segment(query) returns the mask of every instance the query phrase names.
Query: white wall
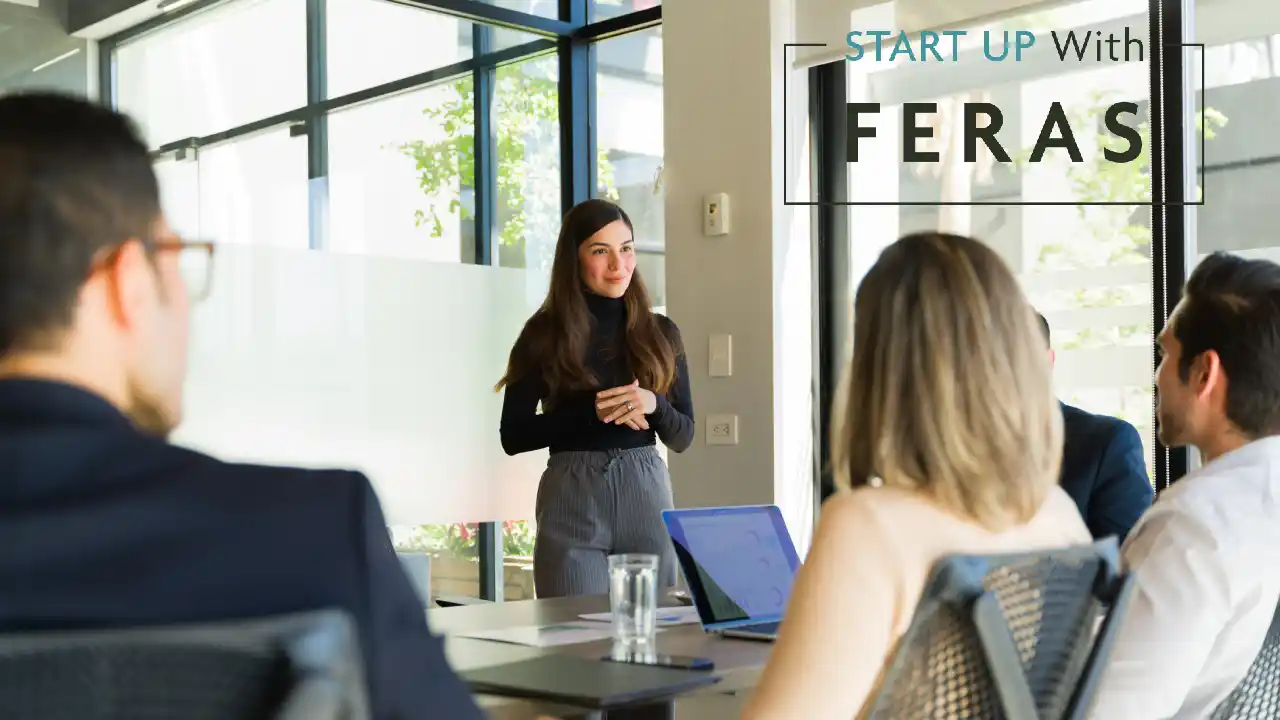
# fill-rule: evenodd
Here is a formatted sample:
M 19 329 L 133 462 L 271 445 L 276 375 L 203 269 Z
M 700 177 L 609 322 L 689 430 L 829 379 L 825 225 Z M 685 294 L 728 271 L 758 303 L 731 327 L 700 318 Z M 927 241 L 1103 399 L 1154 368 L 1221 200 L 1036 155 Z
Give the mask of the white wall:
M 665 66 L 682 68 L 665 79 L 667 291 L 669 312 L 682 329 L 686 341 L 699 436 L 690 450 L 670 457 L 676 503 L 682 507 L 778 503 L 801 549 L 807 547 L 813 508 L 811 316 L 809 298 L 810 257 L 808 209 L 784 206 L 784 199 L 806 200 L 804 121 L 807 105 L 802 72 L 788 76 L 790 101 L 783 101 L 783 43 L 792 41 L 792 7 L 786 0 L 744 3 L 739 0 L 702 0 L 664 4 Z M 731 235 L 711 238 L 701 236 L 701 197 L 714 191 L 730 194 Z M 707 369 L 709 335 L 728 332 L 733 338 L 733 376 L 711 379 Z M 733 447 L 705 444 L 707 415 L 730 412 L 739 416 L 739 443 Z M 792 119 L 789 151 L 783 145 L 784 108 Z M 784 156 L 791 159 L 787 190 L 783 185 Z

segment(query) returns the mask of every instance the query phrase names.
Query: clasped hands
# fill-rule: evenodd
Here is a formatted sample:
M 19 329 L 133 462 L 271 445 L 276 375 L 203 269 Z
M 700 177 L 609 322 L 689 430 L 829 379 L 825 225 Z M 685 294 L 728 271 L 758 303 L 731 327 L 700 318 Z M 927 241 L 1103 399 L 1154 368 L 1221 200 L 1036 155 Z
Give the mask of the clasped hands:
M 649 390 L 640 388 L 637 380 L 630 384 L 601 391 L 596 394 L 596 408 L 598 417 L 602 422 L 628 426 L 636 430 L 649 430 L 645 416 L 656 410 L 656 396 Z

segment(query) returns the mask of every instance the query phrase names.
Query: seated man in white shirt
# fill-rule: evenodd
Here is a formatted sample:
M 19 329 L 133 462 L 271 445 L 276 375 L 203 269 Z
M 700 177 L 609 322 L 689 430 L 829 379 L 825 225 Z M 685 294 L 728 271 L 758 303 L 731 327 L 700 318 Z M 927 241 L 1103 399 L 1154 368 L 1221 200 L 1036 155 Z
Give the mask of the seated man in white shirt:
M 1257 656 L 1280 599 L 1280 397 L 1280 265 L 1218 253 L 1203 260 L 1189 278 L 1182 298 L 1159 339 L 1163 357 L 1156 376 L 1159 438 L 1167 446 L 1196 446 L 1204 464 L 1162 493 L 1151 509 L 1141 518 L 1122 548 L 1125 565 L 1137 575 L 1135 592 L 1123 618 L 1092 716 L 1105 719 L 1206 718 L 1233 691 Z

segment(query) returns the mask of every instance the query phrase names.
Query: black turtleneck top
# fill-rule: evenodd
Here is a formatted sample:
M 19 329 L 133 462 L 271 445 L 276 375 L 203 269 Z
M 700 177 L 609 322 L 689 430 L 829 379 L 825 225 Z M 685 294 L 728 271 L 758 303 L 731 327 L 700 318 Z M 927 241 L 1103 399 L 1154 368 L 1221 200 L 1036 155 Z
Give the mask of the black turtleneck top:
M 628 426 L 602 422 L 597 414 L 595 394 L 599 391 L 628 384 L 636 380 L 622 346 L 626 315 L 624 301 L 583 292 L 594 321 L 590 343 L 585 363 L 601 384 L 598 388 L 569 392 L 548 411 L 537 413 L 538 405 L 550 392 L 542 376 L 524 377 L 507 386 L 502 410 L 500 434 L 504 451 L 511 455 L 547 447 L 552 453 L 574 450 L 603 450 L 633 448 L 654 445 L 657 437 L 671 450 L 681 453 L 691 445 L 694 435 L 694 423 L 686 357 L 677 326 L 668 317 L 657 315 L 659 327 L 671 339 L 677 350 L 676 377 L 667 395 L 656 393 L 655 412 L 645 416 L 650 430 L 638 431 Z

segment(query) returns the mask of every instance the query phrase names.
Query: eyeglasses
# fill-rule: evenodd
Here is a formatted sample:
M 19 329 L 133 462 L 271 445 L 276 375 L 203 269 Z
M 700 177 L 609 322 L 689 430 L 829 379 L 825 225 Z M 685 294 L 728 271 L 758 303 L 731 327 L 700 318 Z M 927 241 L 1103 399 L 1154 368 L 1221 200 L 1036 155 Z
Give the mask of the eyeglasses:
M 208 241 L 190 241 L 172 238 L 155 240 L 156 252 L 177 252 L 179 256 L 179 270 L 186 286 L 189 299 L 194 303 L 202 301 L 208 297 L 211 290 L 213 271 L 213 260 L 215 249 L 215 243 Z
M 184 282 L 189 300 L 193 303 L 201 302 L 209 296 L 212 282 L 215 243 L 208 241 L 193 241 L 183 240 L 176 237 L 156 238 L 151 243 L 155 253 L 176 252 L 179 256 L 179 271 Z M 117 246 L 103 251 L 91 266 L 90 274 L 115 262 L 121 248 Z

